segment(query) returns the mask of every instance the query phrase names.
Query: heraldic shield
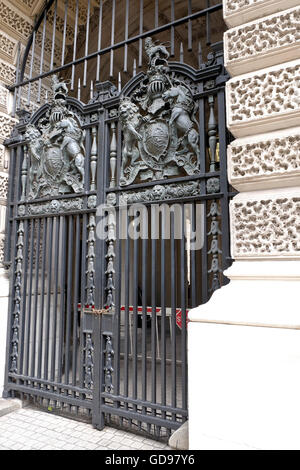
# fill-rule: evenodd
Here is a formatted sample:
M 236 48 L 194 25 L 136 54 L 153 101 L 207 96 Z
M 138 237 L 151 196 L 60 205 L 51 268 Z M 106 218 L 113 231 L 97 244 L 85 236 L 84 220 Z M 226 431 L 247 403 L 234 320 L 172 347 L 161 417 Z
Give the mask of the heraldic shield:
M 149 125 L 144 125 L 143 132 L 143 140 L 139 143 L 140 151 L 146 151 L 147 154 L 152 156 L 157 162 L 161 159 L 161 157 L 165 156 L 167 152 L 169 143 L 169 131 L 168 126 L 165 122 L 161 120 L 157 120 L 148 124 Z
M 43 157 L 44 161 L 44 169 L 48 176 L 53 182 L 57 181 L 60 177 L 62 171 L 65 166 L 63 158 L 62 151 L 61 147 L 57 145 L 54 145 L 49 148 L 45 148 Z

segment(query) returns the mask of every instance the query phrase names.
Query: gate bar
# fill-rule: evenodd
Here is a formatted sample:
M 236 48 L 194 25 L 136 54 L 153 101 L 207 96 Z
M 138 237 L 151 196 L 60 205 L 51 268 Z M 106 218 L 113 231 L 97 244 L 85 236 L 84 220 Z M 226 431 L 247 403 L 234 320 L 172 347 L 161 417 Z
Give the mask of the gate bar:
M 46 318 L 46 332 L 50 332 L 50 317 L 51 295 L 52 269 L 53 254 L 53 218 L 50 218 L 49 223 L 49 236 L 48 255 L 47 266 L 48 264 L 47 295 Z M 49 380 L 49 351 L 50 345 L 49 336 L 46 336 L 45 346 L 44 367 L 44 378 Z
M 142 273 L 142 352 L 141 350 L 142 358 L 142 400 L 145 401 L 147 400 L 147 286 L 148 254 L 148 240 L 146 237 L 142 239 L 142 264 L 143 268 Z M 142 211 L 143 222 L 144 228 L 146 223 L 148 223 L 148 212 Z M 146 414 L 146 410 L 147 409 L 143 408 L 142 412 Z M 149 232 L 149 225 L 148 227 L 147 227 Z
M 129 404 L 135 404 L 144 408 L 155 408 L 158 410 L 166 412 L 170 412 L 171 411 L 177 414 L 181 414 L 183 416 L 187 416 L 188 414 L 187 410 L 186 410 L 179 408 L 170 408 L 169 406 L 157 403 L 154 403 L 147 401 L 125 397 L 121 395 L 114 395 L 104 392 L 103 394 L 102 392 L 102 397 L 113 401 L 122 402 Z
M 129 369 L 128 365 L 129 363 L 129 339 L 130 335 L 129 328 L 129 302 L 130 280 L 129 266 L 130 254 L 130 241 L 129 236 L 127 236 L 125 242 L 125 281 L 124 279 L 125 285 L 125 330 L 124 353 L 124 395 L 128 397 L 129 388 L 128 384 L 129 374 Z M 128 230 L 128 226 L 127 224 L 126 230 Z
M 190 272 L 191 284 L 190 282 L 191 290 L 190 294 L 192 308 L 196 307 L 196 255 L 195 250 L 190 250 Z M 196 235 L 196 203 L 192 202 L 191 220 L 191 224 L 190 228 L 192 233 Z
M 67 230 L 66 217 L 61 215 L 61 221 L 60 221 L 62 233 L 63 234 L 61 242 L 62 247 L 61 248 L 61 266 L 60 270 L 61 274 L 60 279 L 60 314 L 59 337 L 59 341 L 60 345 L 59 352 L 58 375 L 57 379 L 60 383 L 62 380 L 62 365 L 64 342 L 65 308 L 65 291 L 66 269 L 66 250 L 67 252 L 66 244 Z
M 78 346 L 77 339 L 78 317 L 79 291 L 80 261 L 80 217 L 78 214 L 75 221 L 76 225 L 75 232 L 75 256 L 74 260 L 75 268 L 74 291 L 73 310 L 73 345 L 72 368 L 72 383 L 75 387 L 76 383 L 77 369 L 77 358 Z
M 66 334 L 65 359 L 65 376 L 64 380 L 66 384 L 69 383 L 70 367 L 70 348 L 71 326 L 71 307 L 72 285 L 73 257 L 73 217 L 71 214 L 68 218 L 68 243 L 67 266 L 67 270 L 66 305 Z
M 26 290 L 27 284 L 26 280 L 26 276 L 28 268 L 29 236 L 29 224 L 27 220 L 24 223 L 24 238 L 23 261 L 23 273 L 24 273 L 22 281 L 23 283 L 23 292 L 22 296 L 20 309 L 21 313 L 20 317 L 21 321 L 19 339 L 21 346 L 19 349 L 19 357 L 17 369 L 19 373 L 22 368 L 23 370 L 24 356 L 24 349 L 25 327 L 25 321 L 26 303 L 27 299 Z M 13 301 L 13 294 L 12 296 L 12 303 Z
M 171 322 L 172 326 L 171 327 L 172 331 L 171 338 L 171 353 L 172 357 L 171 368 L 171 379 L 172 389 L 171 398 L 172 408 L 176 408 L 177 404 L 176 393 L 176 353 L 176 291 L 177 293 L 176 284 L 176 263 L 177 259 L 176 254 L 174 234 L 174 218 L 175 214 L 173 210 L 170 215 L 170 238 L 171 260 L 171 318 L 172 318 Z M 176 422 L 176 414 L 172 414 L 172 419 Z
M 186 23 L 186 22 L 195 20 L 202 16 L 212 13 L 222 8 L 222 3 L 218 4 L 192 14 L 163 25 L 130 38 L 111 45 L 99 51 L 97 51 L 56 68 L 31 79 L 24 80 L 26 62 L 32 41 L 32 37 L 28 43 L 25 52 L 21 72 L 20 82 L 8 87 L 11 92 L 17 87 L 23 86 L 40 78 L 42 79 L 54 73 L 57 73 L 70 67 L 73 65 L 77 65 L 87 60 L 93 59 L 99 55 L 103 55 L 111 51 L 122 47 L 126 44 L 130 44 L 139 40 L 140 39 L 144 39 L 149 36 L 158 34 L 171 28 Z M 50 0 L 51 6 L 54 0 Z M 47 8 L 50 8 L 49 3 Z M 43 19 L 43 15 L 41 19 Z
M 58 277 L 59 273 L 58 268 L 59 264 L 58 262 L 61 258 L 62 254 L 60 248 L 59 238 L 60 230 L 60 221 L 59 217 L 54 217 L 55 235 L 55 246 L 54 253 L 55 251 L 54 270 L 54 281 L 55 283 L 53 293 L 54 298 L 53 305 L 53 310 L 52 314 L 53 318 L 52 332 L 53 335 L 52 340 L 52 348 L 51 369 L 51 381 L 55 381 L 55 373 L 56 351 L 57 317 L 58 286 Z
M 181 253 L 180 256 L 181 260 L 180 264 L 181 278 L 181 324 L 182 322 L 181 331 L 181 365 L 182 387 L 182 408 L 187 409 L 187 372 L 186 353 L 187 349 L 186 326 L 186 288 L 187 284 L 186 271 L 187 266 L 186 263 L 186 252 L 185 225 L 186 221 L 184 204 L 181 204 L 181 226 L 182 234 L 180 242 L 181 247 L 180 248 Z
M 75 16 L 74 35 L 73 54 L 73 62 L 74 62 L 76 58 L 77 42 L 78 21 L 79 9 L 79 0 L 76 0 L 76 9 Z M 75 65 L 72 65 L 71 82 L 71 91 L 74 91 L 75 70 Z M 53 67 L 53 63 L 52 66 L 49 68 L 52 69 Z
M 85 49 L 85 56 L 88 56 L 89 42 L 89 38 L 90 18 L 90 0 L 88 0 L 87 11 L 86 30 Z M 83 83 L 83 87 L 86 87 L 87 85 L 87 60 L 85 60 L 84 63 L 84 68 Z
M 38 356 L 37 373 L 37 377 L 41 379 L 42 359 L 43 340 L 44 328 L 44 314 L 45 292 L 45 274 L 46 264 L 47 242 L 47 237 L 48 219 L 45 217 L 43 220 L 44 224 L 43 225 L 43 247 L 42 254 L 41 277 L 41 302 L 39 310 L 40 322 L 41 326 L 40 328 L 40 332 L 38 348 Z
M 24 370 L 25 370 L 27 375 L 29 372 L 30 356 L 31 350 L 30 351 L 31 328 L 32 309 L 31 311 L 32 298 L 33 272 L 34 245 L 34 234 L 35 222 L 33 219 L 30 224 L 30 247 L 28 252 L 24 252 L 24 256 L 30 257 L 29 274 L 27 278 L 28 283 L 27 284 L 27 289 L 29 283 L 29 287 L 28 297 L 27 314 L 26 337 L 25 343 L 26 345 L 26 352 L 25 357 L 26 357 Z
M 160 254 L 161 262 L 161 303 L 160 301 L 161 308 L 161 401 L 162 405 L 166 405 L 167 374 L 166 365 L 166 342 L 167 338 L 166 329 L 166 284 L 165 286 L 166 276 L 165 270 L 166 252 L 165 248 L 166 242 L 165 223 L 166 219 L 162 211 L 161 214 L 161 250 Z M 165 411 L 162 415 L 163 419 L 166 419 L 166 414 Z
M 151 241 L 151 256 L 152 260 L 151 265 L 151 304 L 152 308 L 151 323 L 151 356 L 152 354 L 151 363 L 151 379 L 152 383 L 151 390 L 151 398 L 153 402 L 156 402 L 156 395 L 157 397 L 156 388 L 156 379 L 157 381 L 156 372 L 156 358 L 157 354 L 156 333 L 156 320 L 157 322 L 156 313 L 157 300 L 156 297 L 156 261 L 157 247 L 156 240 L 154 237 Z M 153 229 L 155 234 L 159 227 L 156 227 L 156 219 L 155 214 L 151 218 L 151 229 Z M 152 414 L 155 415 L 155 410 L 153 410 Z
M 97 46 L 98 51 L 101 50 L 102 30 L 103 7 L 103 0 L 100 0 L 99 10 L 99 14 L 98 33 L 98 48 Z M 96 77 L 96 81 L 100 81 L 100 74 L 101 56 L 99 55 L 97 55 L 97 64 Z M 75 57 L 72 59 L 75 60 Z
M 50 386 L 55 388 L 64 390 L 67 389 L 75 393 L 82 393 L 86 395 L 92 395 L 92 390 L 88 389 L 86 389 L 68 384 L 59 383 L 55 381 L 53 382 L 49 380 L 40 379 L 35 377 L 27 376 L 21 374 L 9 373 L 9 377 L 18 379 L 19 380 L 25 382 L 30 382 L 34 384 L 37 384 L 41 386 L 45 385 L 46 386 Z M 64 396 L 63 399 L 65 398 Z
M 40 247 L 41 225 L 41 219 L 37 219 L 38 227 L 37 231 L 36 248 L 36 256 L 35 277 L 35 281 L 34 304 L 34 308 L 33 313 L 34 317 L 33 328 L 33 346 L 31 361 L 31 375 L 35 376 L 34 372 L 36 367 L 36 341 L 37 319 L 38 321 L 37 315 L 37 311 L 39 292 L 38 294 L 39 288 L 39 275 L 40 255 L 40 251 L 41 245 Z
M 138 264 L 139 260 L 138 239 L 136 236 L 133 241 L 133 294 L 132 292 L 133 298 L 132 297 L 133 305 L 133 320 L 132 343 L 132 349 L 131 353 L 133 362 L 133 391 L 132 395 L 135 400 L 137 397 L 138 369 L 137 366 L 137 358 L 138 354 L 137 347 L 137 328 L 138 312 L 137 308 L 138 304 Z M 133 409 L 136 411 L 136 408 Z
M 163 427 L 169 426 L 173 429 L 177 429 L 183 424 L 177 421 L 169 420 L 164 420 L 154 415 L 142 415 L 138 413 L 126 410 L 120 409 L 113 409 L 114 414 L 115 414 L 126 419 L 141 421 L 141 417 L 143 417 L 143 421 L 149 425 L 153 425 Z M 112 408 L 107 405 L 102 405 L 102 412 L 110 414 L 112 413 Z

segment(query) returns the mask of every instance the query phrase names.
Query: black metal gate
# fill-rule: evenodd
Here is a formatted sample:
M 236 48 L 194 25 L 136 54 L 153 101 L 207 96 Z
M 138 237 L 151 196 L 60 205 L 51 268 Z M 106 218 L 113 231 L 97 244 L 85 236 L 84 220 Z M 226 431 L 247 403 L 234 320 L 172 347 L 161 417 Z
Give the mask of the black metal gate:
M 74 49 L 66 47 L 68 34 L 68 1 L 64 2 L 64 14 L 61 65 L 55 64 L 56 38 L 60 2 L 49 1 L 29 41 L 14 93 L 14 102 L 20 121 L 6 145 L 11 149 L 11 159 L 5 261 L 11 272 L 11 293 L 7 353 L 6 396 L 18 394 L 23 398 L 32 397 L 36 403 L 48 409 L 90 419 L 100 430 L 106 423 L 163 439 L 188 419 L 187 323 L 189 310 L 208 300 L 214 290 L 226 282 L 222 273 L 229 263 L 228 200 L 230 196 L 226 173 L 226 134 L 224 84 L 228 78 L 223 66 L 222 42 L 211 44 L 211 14 L 221 15 L 221 3 L 194 12 L 192 2 L 186 2 L 187 14 L 176 19 L 172 1 L 170 21 L 160 26 L 158 2 L 139 2 L 139 33 L 130 37 L 129 2 L 111 1 L 111 13 L 112 26 L 110 46 L 100 48 L 107 4 L 100 1 L 98 9 L 92 10 L 94 2 L 87 2 L 84 55 L 78 60 L 80 8 L 77 0 L 74 11 Z M 204 18 L 206 27 L 206 44 L 209 49 L 208 59 L 204 62 L 198 40 L 196 55 L 193 32 Z M 52 75 L 51 96 L 44 94 L 45 103 L 34 112 L 21 110 L 22 104 L 30 103 L 33 88 L 39 102 Z M 38 75 L 33 76 L 35 51 L 40 46 L 42 62 L 49 40 L 49 71 L 40 68 Z M 125 40 L 117 42 L 115 36 L 116 11 L 123 6 L 125 14 Z M 121 73 L 113 84 L 114 60 L 120 50 L 124 50 L 123 75 L 127 80 L 123 88 Z M 154 17 L 154 29 L 143 30 L 143 15 L 149 7 Z M 98 28 L 96 53 L 89 50 L 89 38 L 97 22 Z M 170 59 L 176 55 L 176 39 L 179 32 L 187 34 L 186 43 L 180 43 L 177 62 Z M 197 67 L 188 65 L 184 59 L 184 48 L 193 53 Z M 99 80 L 107 65 L 111 80 Z M 130 57 L 133 61 L 133 77 L 127 77 Z M 87 90 L 90 68 L 96 79 Z M 169 44 L 162 42 L 160 34 L 170 34 Z M 46 22 L 51 22 L 51 34 Z M 104 65 L 106 54 L 110 60 Z

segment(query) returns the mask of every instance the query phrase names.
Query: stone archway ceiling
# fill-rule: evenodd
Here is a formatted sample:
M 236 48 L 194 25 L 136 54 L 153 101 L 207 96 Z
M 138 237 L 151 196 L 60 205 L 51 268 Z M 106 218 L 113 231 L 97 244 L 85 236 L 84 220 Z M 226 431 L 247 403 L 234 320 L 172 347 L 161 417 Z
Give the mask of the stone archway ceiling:
M 204 62 L 209 51 L 206 44 L 206 17 L 200 17 L 192 22 L 192 37 L 193 49 L 188 51 L 188 24 L 180 25 L 173 28 L 174 40 L 174 53 L 172 61 L 184 58 L 185 62 L 197 68 L 199 60 L 199 43 L 201 43 Z M 136 42 L 128 45 L 128 66 L 126 71 L 124 65 L 124 47 L 114 51 L 114 66 L 113 77 L 110 73 L 110 54 L 106 54 L 101 57 L 101 80 L 111 79 L 116 85 L 118 72 L 122 70 L 122 82 L 124 83 L 132 77 L 134 59 L 138 60 L 140 52 L 140 44 Z M 61 65 L 65 12 L 65 0 L 58 0 L 58 5 L 56 18 L 55 39 L 54 68 Z M 73 58 L 73 53 L 76 7 L 76 0 L 69 0 L 67 19 L 64 63 L 70 63 Z M 86 52 L 86 40 L 87 0 L 79 0 L 79 13 L 76 58 L 84 57 Z M 98 46 L 99 0 L 91 0 L 89 40 L 88 53 L 97 52 Z M 46 33 L 44 48 L 44 71 L 49 70 L 52 45 L 54 14 L 54 3 L 47 14 Z M 106 47 L 110 45 L 111 38 L 112 0 L 103 0 L 103 17 L 101 47 Z M 125 0 L 116 0 L 116 10 L 114 44 L 123 41 L 125 37 Z M 140 31 L 140 0 L 129 0 L 129 12 L 128 37 L 132 37 L 138 35 Z M 13 0 L 14 6 L 18 4 L 19 11 L 30 8 L 31 17 L 27 19 L 26 36 L 33 24 L 33 16 L 41 13 L 43 4 L 42 0 Z M 222 34 L 225 29 L 221 9 L 213 15 L 210 26 L 211 42 L 217 42 L 222 40 Z M 150 0 L 143 0 L 143 32 L 154 29 L 154 2 Z M 167 0 L 159 0 L 158 24 L 162 25 L 171 22 L 171 2 Z M 42 24 L 36 34 L 35 58 L 33 62 L 33 76 L 37 76 L 40 72 L 40 51 L 42 43 Z M 189 14 L 187 1 L 174 2 L 175 20 Z M 97 59 L 88 61 L 88 83 L 95 80 Z M 191 8 L 193 13 L 207 6 L 207 1 L 191 0 Z M 159 42 L 169 42 L 171 37 L 171 31 L 169 30 L 154 36 Z M 75 81 L 82 78 L 82 64 L 76 68 Z M 30 69 L 31 58 L 29 53 L 26 71 L 27 77 Z M 71 71 L 67 70 L 60 75 L 65 78 L 70 78 Z M 88 90 L 82 90 L 82 98 L 88 98 Z M 219 0 L 211 0 L 210 5 L 220 4 Z M 143 50 L 143 64 L 147 64 L 147 58 Z M 22 27 L 18 29 L 18 34 L 25 29 Z M 49 80 L 43 80 L 43 84 L 49 84 Z M 4 2 L 9 0 L 0 0 L 0 4 Z
M 197 69 L 199 62 L 199 44 L 201 45 L 203 60 L 206 61 L 210 50 L 206 43 L 206 17 L 200 17 L 192 22 L 192 50 L 188 50 L 188 24 L 183 24 L 174 28 L 174 53 L 169 60 L 182 60 Z M 124 66 L 124 48 L 116 49 L 113 54 L 113 75 L 110 74 L 110 53 L 101 56 L 100 81 L 111 80 L 116 86 L 118 83 L 118 72 L 121 72 L 122 86 L 132 77 L 135 59 L 137 63 L 137 72 L 146 67 L 148 58 L 142 46 L 142 64 L 139 64 L 139 41 L 129 44 L 128 51 L 127 70 Z M 112 20 L 111 1 L 103 0 L 103 21 L 101 43 L 101 48 L 108 47 L 111 42 Z M 125 0 L 116 0 L 116 9 L 114 43 L 122 42 L 125 37 L 125 23 L 126 19 Z M 140 0 L 129 0 L 129 10 L 128 38 L 139 35 L 140 30 Z M 211 43 L 222 41 L 226 27 L 223 21 L 222 9 L 213 14 L 210 26 Z M 90 22 L 89 53 L 97 51 L 98 39 L 99 1 L 91 14 Z M 149 31 L 155 28 L 154 5 L 154 0 L 143 0 L 143 31 Z M 171 15 L 170 0 L 158 0 L 159 7 L 158 22 L 159 26 L 171 22 Z M 86 38 L 86 29 L 83 23 L 77 38 L 77 51 L 76 58 L 85 56 Z M 175 20 L 188 15 L 188 1 L 177 1 L 175 5 Z M 92 59 L 88 64 L 88 83 L 95 81 L 97 64 L 97 59 Z M 158 34 L 153 38 L 160 42 L 169 43 L 171 38 L 171 31 L 167 30 Z M 191 4 L 193 13 L 207 7 L 206 0 L 193 0 Z M 71 45 L 66 51 L 65 63 L 72 61 L 73 49 Z M 83 65 L 76 67 L 75 81 L 82 78 L 83 72 Z M 81 90 L 81 98 L 84 102 L 89 99 L 89 88 Z M 72 72 L 68 70 L 63 73 L 64 78 L 70 78 Z M 209 3 L 212 6 L 220 3 L 219 0 L 213 0 Z

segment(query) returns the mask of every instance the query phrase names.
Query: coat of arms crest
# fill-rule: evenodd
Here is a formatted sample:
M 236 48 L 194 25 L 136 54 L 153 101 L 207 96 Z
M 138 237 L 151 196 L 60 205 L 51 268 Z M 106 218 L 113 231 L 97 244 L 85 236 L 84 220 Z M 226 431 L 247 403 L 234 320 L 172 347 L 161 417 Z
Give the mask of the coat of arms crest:
M 74 113 L 67 108 L 66 97 L 68 90 L 67 86 L 64 82 L 60 82 L 57 76 L 53 76 L 53 101 L 51 106 L 47 113 L 46 117 L 39 121 L 38 126 L 31 124 L 27 126 L 25 137 L 28 144 L 30 160 L 29 177 L 29 193 L 28 198 L 33 199 L 72 192 L 79 193 L 83 191 L 84 175 L 84 160 L 85 156 L 84 141 L 85 134 L 82 130 L 78 120 Z
M 197 109 L 192 93 L 186 84 L 170 77 L 168 62 L 169 54 L 166 47 L 162 44 L 156 44 L 148 37 L 145 41 L 145 47 L 149 60 L 149 65 L 146 78 L 131 97 L 123 97 L 120 102 L 119 113 L 123 131 L 123 142 L 120 186 L 126 186 L 131 184 L 138 178 L 142 181 L 156 179 L 161 179 L 182 174 L 194 175 L 200 171 L 200 157 L 198 125 L 195 116 Z

